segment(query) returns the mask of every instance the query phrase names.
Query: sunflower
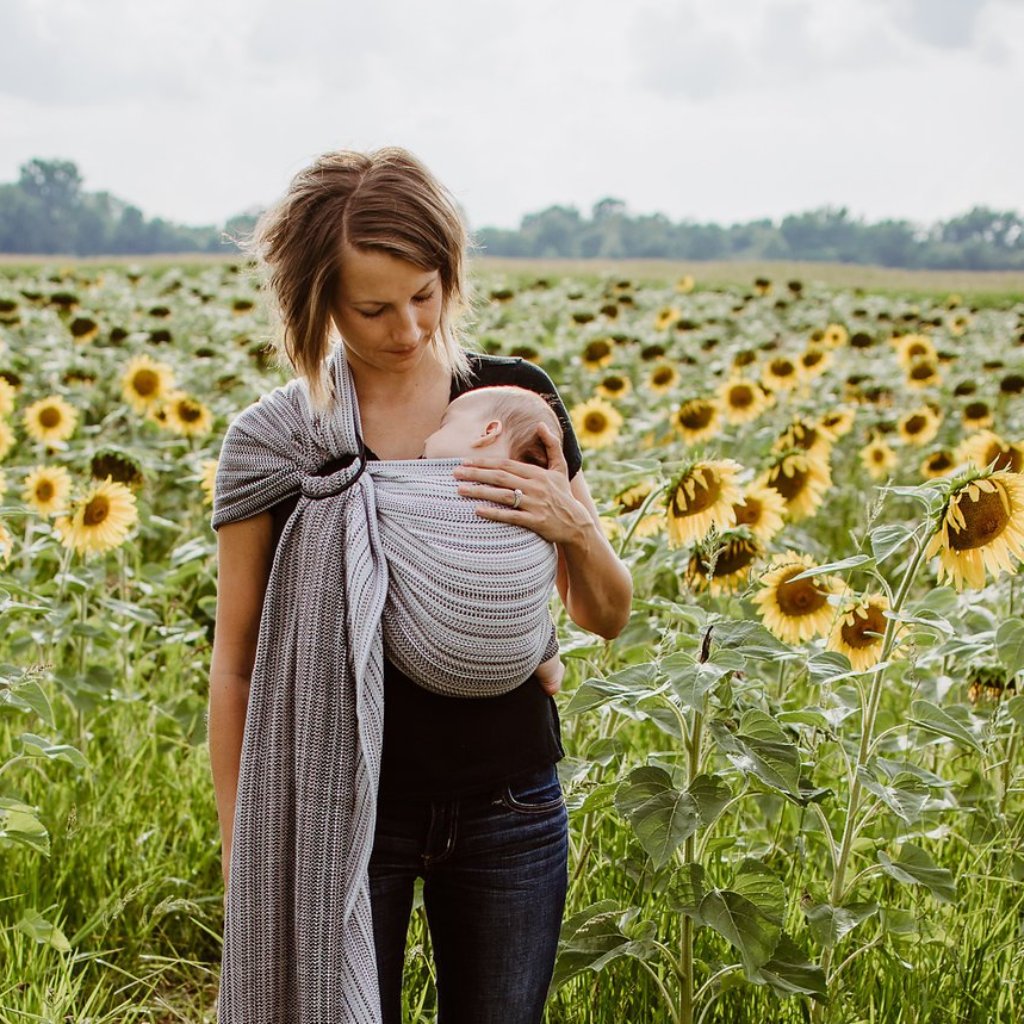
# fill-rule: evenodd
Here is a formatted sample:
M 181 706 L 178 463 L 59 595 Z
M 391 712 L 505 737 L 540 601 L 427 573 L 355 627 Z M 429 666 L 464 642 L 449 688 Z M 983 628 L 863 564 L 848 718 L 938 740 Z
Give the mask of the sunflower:
M 47 466 L 39 465 L 25 474 L 22 495 L 24 501 L 42 515 L 51 515 L 63 511 L 72 488 L 72 480 L 69 471 L 61 466 Z
M 834 437 L 838 438 L 848 433 L 852 428 L 857 412 L 851 407 L 841 406 L 819 418 L 818 423 Z
M 632 515 L 639 512 L 650 495 L 655 485 L 649 481 L 644 481 L 619 492 L 614 499 L 620 517 Z M 659 495 L 648 507 L 643 517 L 636 525 L 635 535 L 640 538 L 654 536 L 662 530 L 665 524 L 665 508 L 663 495 Z
M 596 338 L 587 343 L 581 354 L 581 361 L 586 368 L 593 371 L 605 367 L 614 360 L 615 355 L 612 342 L 606 338 Z
M 984 665 L 972 670 L 968 692 L 968 699 L 972 705 L 984 700 L 995 701 L 1015 695 L 1017 687 L 1015 678 L 1009 675 L 1006 670 L 1000 666 Z
M 648 389 L 657 394 L 666 394 L 678 385 L 680 378 L 678 371 L 671 363 L 665 361 L 656 363 L 651 369 L 645 382 Z
M 938 358 L 935 347 L 927 336 L 919 334 L 907 334 L 892 340 L 897 349 L 897 357 L 904 370 L 909 371 L 910 367 L 916 360 L 926 359 L 936 363 Z
M 860 458 L 872 479 L 878 480 L 886 478 L 898 462 L 896 454 L 884 439 L 880 437 L 874 437 L 859 451 Z
M 1019 473 L 1024 469 L 1024 445 L 1006 442 L 993 431 L 983 430 L 963 440 L 958 450 L 958 455 L 961 462 L 971 462 L 981 470 L 994 463 L 993 470 L 1004 471 Z
M 732 424 L 739 424 L 753 421 L 766 406 L 765 393 L 757 383 L 737 377 L 733 377 L 722 383 L 717 392 L 718 400 L 728 422 Z
M 675 287 L 677 292 L 683 294 L 687 294 L 693 291 L 695 286 L 695 281 L 692 275 L 687 274 L 680 278 L 677 282 Z
M 831 362 L 833 357 L 829 350 L 819 345 L 811 345 L 798 357 L 802 373 L 805 378 L 815 377 L 823 373 Z
M 762 381 L 766 388 L 774 390 L 787 390 L 796 386 L 801 381 L 801 373 L 798 363 L 786 356 L 777 356 L 764 364 L 762 371 Z
M 176 391 L 168 395 L 163 405 L 166 418 L 165 426 L 174 433 L 184 436 L 200 436 L 208 433 L 212 427 L 213 417 L 208 407 L 199 400 L 181 391 Z
M 201 474 L 200 479 L 200 484 L 204 495 L 203 502 L 205 504 L 212 505 L 213 503 L 216 475 L 218 464 L 218 459 L 204 459 L 201 464 L 200 470 Z
M 17 389 L 8 381 L 0 376 L 0 417 L 9 415 L 13 411 Z
M 1014 572 L 1017 568 L 1012 559 L 1024 560 L 1024 479 L 1019 474 L 997 471 L 988 475 L 965 479 L 948 498 L 937 529 L 925 551 L 926 558 L 939 554 L 938 583 L 950 577 L 956 590 L 962 590 L 965 583 L 972 588 L 984 587 L 986 570 L 998 577 L 1001 571 Z
M 113 481 L 121 483 L 136 491 L 146 481 L 142 465 L 134 456 L 120 450 L 107 448 L 97 452 L 90 458 L 90 476 L 96 480 L 102 480 L 109 475 Z
M 792 451 L 786 454 L 775 454 L 770 465 L 758 478 L 758 483 L 774 489 L 782 498 L 786 506 L 786 516 L 790 521 L 795 522 L 813 515 L 822 503 L 825 493 L 831 485 L 831 476 L 828 463 L 806 453 Z
M 62 398 L 58 396 L 50 396 L 34 403 L 25 409 L 23 416 L 26 430 L 34 440 L 48 444 L 65 441 L 74 433 L 78 416 L 77 410 Z
M 691 555 L 686 572 L 686 582 L 696 591 L 710 590 L 712 596 L 738 592 L 748 581 L 752 565 L 764 552 L 758 541 L 741 537 L 725 537 L 713 553 L 698 549 Z
M 772 289 L 772 283 L 770 279 L 763 277 L 757 277 L 754 282 L 754 289 L 757 295 L 762 296 L 768 295 Z
M 572 422 L 580 445 L 585 448 L 603 448 L 615 442 L 623 422 L 623 417 L 611 404 L 599 397 L 595 397 L 574 407 L 571 411 Z
M 683 471 L 669 487 L 666 510 L 669 545 L 675 547 L 702 540 L 713 526 L 720 532 L 735 525 L 735 504 L 740 500 L 741 490 L 735 479 L 742 468 L 734 459 L 697 461 Z
M 143 354 L 135 357 L 130 361 L 121 379 L 122 398 L 138 413 L 143 413 L 166 398 L 173 387 L 173 370 L 170 365 L 153 359 L 147 355 Z
M 930 442 L 937 434 L 941 421 L 941 417 L 931 406 L 922 405 L 901 417 L 898 422 L 898 430 L 902 439 L 909 444 L 920 447 Z
M 807 419 L 797 418 L 778 437 L 772 447 L 772 452 L 780 452 L 792 449 L 799 449 L 827 463 L 835 440 L 834 436 L 823 427 Z
M 0 459 L 5 458 L 15 443 L 15 434 L 6 420 L 0 417 Z
M 951 450 L 944 448 L 940 448 L 927 456 L 922 462 L 920 468 L 921 475 L 925 479 L 935 479 L 946 476 L 955 468 L 959 461 Z
M 748 485 L 742 494 L 740 500 L 734 507 L 736 527 L 746 527 L 755 538 L 766 544 L 783 528 L 786 511 L 785 498 L 774 488 L 755 482 Z
M 842 325 L 834 323 L 829 323 L 823 332 L 821 342 L 826 347 L 832 349 L 839 347 L 847 343 L 849 336 L 847 329 Z
M 672 415 L 671 422 L 687 444 L 694 444 L 718 434 L 720 414 L 718 404 L 710 399 L 692 399 L 681 404 Z
M 937 362 L 926 357 L 912 361 L 907 371 L 906 382 L 908 386 L 918 389 L 937 385 L 941 383 L 941 376 L 938 371 Z
M 773 559 L 773 567 L 761 577 L 762 588 L 752 599 L 766 627 L 783 642 L 794 644 L 808 640 L 827 631 L 833 618 L 833 611 L 828 601 L 828 596 L 838 592 L 841 584 L 835 577 L 820 575 L 795 581 L 791 579 L 816 564 L 810 555 L 787 552 Z
M 884 613 L 889 609 L 888 599 L 883 595 L 870 595 L 853 606 L 839 613 L 833 622 L 826 643 L 826 649 L 845 655 L 849 660 L 854 671 L 863 672 L 875 666 L 881 659 L 884 635 L 888 621 Z
M 622 398 L 629 394 L 632 388 L 630 380 L 624 376 L 613 374 L 605 377 L 597 387 L 596 391 L 598 395 L 614 400 Z
M 947 324 L 948 329 L 951 334 L 956 337 L 962 336 L 970 323 L 970 318 L 964 314 L 960 314 L 950 318 Z
M 662 331 L 670 329 L 680 318 L 682 314 L 678 308 L 672 307 L 664 307 L 657 314 L 654 324 L 655 330 Z
M 137 521 L 136 498 L 126 486 L 108 478 L 101 482 L 94 483 L 81 500 L 72 504 L 69 515 L 60 516 L 55 523 L 56 531 L 63 545 L 81 554 L 100 553 L 111 550 L 123 543 L 130 529 Z
M 969 430 L 981 430 L 992 426 L 994 422 L 992 410 L 986 402 L 980 400 L 967 403 L 962 409 L 961 417 L 964 427 Z
M 0 567 L 5 567 L 9 561 L 11 555 L 13 551 L 14 542 L 12 536 L 4 524 L 0 522 Z
M 75 342 L 82 343 L 86 343 L 93 340 L 99 333 L 99 326 L 97 322 L 90 317 L 75 317 L 69 325 L 69 330 Z

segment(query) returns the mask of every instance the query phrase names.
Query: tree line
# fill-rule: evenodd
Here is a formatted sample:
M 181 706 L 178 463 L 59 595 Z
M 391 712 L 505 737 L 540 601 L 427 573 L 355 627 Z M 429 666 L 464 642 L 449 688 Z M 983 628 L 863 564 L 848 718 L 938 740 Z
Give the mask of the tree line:
M 769 218 L 728 225 L 671 220 L 663 214 L 632 215 L 622 200 L 607 197 L 594 204 L 588 216 L 574 206 L 555 205 L 523 217 L 518 229 L 478 228 L 473 235 L 483 255 L 538 258 L 821 261 L 929 269 L 1024 270 L 1024 216 L 979 205 L 961 215 L 925 227 L 899 218 L 870 223 L 851 216 L 846 207 L 828 207 L 783 217 L 778 224 Z M 219 226 L 185 226 L 159 218 L 147 219 L 140 209 L 106 192 L 85 192 L 78 167 L 71 161 L 34 158 L 21 167 L 18 181 L 0 186 L 0 253 L 83 255 L 177 253 L 229 253 L 237 250 L 232 239 L 248 233 L 259 211 L 238 214 Z

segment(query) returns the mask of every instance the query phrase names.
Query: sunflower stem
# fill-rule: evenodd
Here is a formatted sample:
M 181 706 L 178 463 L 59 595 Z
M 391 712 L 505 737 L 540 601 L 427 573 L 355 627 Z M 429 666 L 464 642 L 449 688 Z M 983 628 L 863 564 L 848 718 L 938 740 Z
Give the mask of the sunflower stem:
M 664 482 L 659 486 L 653 489 L 647 496 L 636 514 L 630 527 L 618 548 L 617 555 L 621 559 L 624 553 L 639 524 L 643 519 L 646 514 L 648 509 L 655 499 L 668 488 L 668 483 Z
M 862 794 L 860 771 L 868 761 L 872 742 L 872 736 L 881 698 L 885 667 L 880 667 L 874 671 L 866 703 L 862 710 L 862 727 L 858 757 L 853 767 L 849 798 L 843 833 L 838 852 L 838 858 L 832 881 L 830 899 L 832 906 L 838 906 L 846 893 L 846 873 L 853 840 L 857 832 L 857 815 Z M 887 619 L 880 660 L 884 666 L 894 644 L 897 615 L 901 609 L 922 561 L 930 532 L 918 541 L 906 572 L 901 581 L 891 609 L 894 616 Z M 832 946 L 823 952 L 821 964 L 828 985 L 831 981 L 829 974 L 832 952 Z M 821 1020 L 823 1010 L 820 1004 L 815 1004 L 813 1020 Z

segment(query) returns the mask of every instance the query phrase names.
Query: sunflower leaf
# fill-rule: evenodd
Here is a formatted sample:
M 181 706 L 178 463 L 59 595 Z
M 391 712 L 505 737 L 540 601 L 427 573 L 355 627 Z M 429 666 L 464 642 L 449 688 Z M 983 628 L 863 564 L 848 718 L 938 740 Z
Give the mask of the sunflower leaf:
M 562 714 L 568 716 L 581 713 L 618 700 L 627 705 L 634 705 L 640 700 L 657 692 L 663 682 L 657 664 L 651 661 L 635 665 L 631 665 L 606 677 L 594 677 L 586 679 L 576 690 Z
M 744 773 L 751 774 L 772 788 L 779 790 L 797 801 L 802 802 L 799 784 L 800 768 L 799 751 L 779 725 L 767 714 L 757 709 L 750 709 L 741 716 L 739 731 L 732 733 L 721 727 L 713 728 L 717 739 L 732 763 Z
M 674 787 L 670 776 L 664 769 L 651 766 L 643 766 L 633 770 L 616 792 L 615 803 L 620 813 L 629 820 L 642 846 L 652 858 L 655 868 L 663 867 L 682 843 L 697 830 L 700 820 L 699 806 L 693 796 Z
M 781 880 L 774 875 L 767 866 L 760 861 L 752 858 L 747 858 L 741 864 L 733 881 L 733 890 L 754 903 L 765 917 L 781 926 L 785 910 L 785 888 Z
M 911 843 L 904 843 L 898 858 L 894 863 L 883 851 L 878 851 L 877 858 L 886 874 L 904 884 L 921 885 L 928 889 L 940 902 L 954 902 L 956 897 L 956 885 L 953 875 L 949 870 L 937 867 L 925 851 Z
M 839 561 L 827 563 L 819 566 L 814 566 L 786 579 L 788 583 L 803 579 L 810 578 L 827 573 L 838 572 L 864 566 L 868 563 L 874 564 L 875 560 L 871 555 L 854 555 Z
M 813 937 L 822 947 L 833 947 L 847 934 L 878 911 L 878 904 L 871 903 L 853 903 L 839 907 L 826 903 L 804 906 L 803 910 Z
M 826 981 L 823 969 L 809 960 L 806 954 L 787 934 L 782 933 L 771 959 L 757 970 L 752 980 L 763 980 L 777 990 L 787 994 L 805 994 L 822 1003 L 826 1001 Z
M 971 730 L 968 714 L 964 708 L 955 708 L 948 711 L 926 700 L 918 700 L 911 702 L 911 722 L 923 730 L 946 737 L 971 748 L 980 754 L 984 753 L 983 748 Z M 954 716 L 954 711 L 959 711 L 961 720 Z
M 680 870 L 674 873 L 664 897 L 668 908 L 678 913 L 682 913 L 700 923 L 699 908 L 706 892 L 704 884 L 704 869 L 700 864 L 690 862 L 683 865 Z
M 714 822 L 732 797 L 732 793 L 726 781 L 722 776 L 715 774 L 700 774 L 687 786 L 687 791 L 696 802 L 699 812 L 701 825 L 706 828 Z
M 765 915 L 756 904 L 739 893 L 732 891 L 715 889 L 706 894 L 699 907 L 700 918 L 733 945 L 739 951 L 747 972 L 752 972 L 769 961 L 774 953 L 781 935 L 781 927 Z
M 885 524 L 872 529 L 869 534 L 870 542 L 873 556 L 876 562 L 880 563 L 902 547 L 914 534 L 914 529 L 903 524 Z
M 995 640 L 998 659 L 1009 674 L 1014 675 L 1024 669 L 1024 622 L 1017 618 L 1010 618 L 1000 624 L 996 632 Z

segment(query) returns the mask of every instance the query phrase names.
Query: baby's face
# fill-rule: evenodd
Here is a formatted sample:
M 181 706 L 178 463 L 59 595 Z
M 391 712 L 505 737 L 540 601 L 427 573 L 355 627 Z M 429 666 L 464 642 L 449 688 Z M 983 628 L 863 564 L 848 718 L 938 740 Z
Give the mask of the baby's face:
M 481 450 L 473 443 L 486 436 L 487 426 L 492 420 L 488 403 L 470 392 L 456 399 L 447 407 L 439 429 L 427 437 L 422 454 L 424 458 L 467 458 Z M 502 455 L 488 447 L 487 455 Z

